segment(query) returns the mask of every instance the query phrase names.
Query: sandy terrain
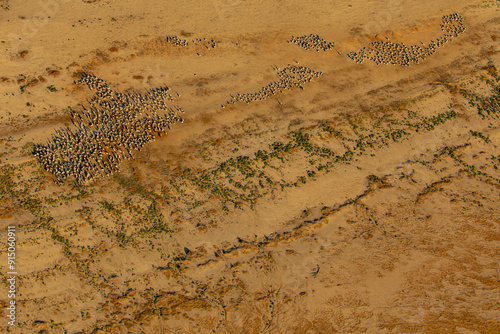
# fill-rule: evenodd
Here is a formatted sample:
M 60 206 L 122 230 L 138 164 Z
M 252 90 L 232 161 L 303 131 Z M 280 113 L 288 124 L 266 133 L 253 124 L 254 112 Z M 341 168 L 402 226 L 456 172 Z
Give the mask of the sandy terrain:
M 500 122 L 500 2 L 491 0 L 286 1 L 233 0 L 179 1 L 57 0 L 52 2 L 0 0 L 0 103 L 0 295 L 1 333 L 500 333 Z M 145 96 L 154 88 L 169 87 L 170 105 L 182 108 L 184 122 L 173 123 L 170 130 L 117 164 L 120 171 L 81 184 L 72 177 L 58 181 L 33 154 L 35 145 L 45 145 L 62 128 L 76 129 L 70 109 L 82 114 L 99 92 L 78 81 L 84 73 L 96 75 L 117 94 Z M 406 66 L 376 63 L 367 58 L 360 64 L 347 55 L 376 45 L 427 46 L 443 35 L 443 15 L 458 14 L 465 29 L 429 55 Z M 8 325 L 8 298 L 7 226 L 16 226 L 16 325 Z M 323 50 L 307 50 L 289 40 L 312 34 L 333 45 Z M 318 74 L 300 82 L 293 70 Z M 265 87 L 278 87 L 272 95 Z

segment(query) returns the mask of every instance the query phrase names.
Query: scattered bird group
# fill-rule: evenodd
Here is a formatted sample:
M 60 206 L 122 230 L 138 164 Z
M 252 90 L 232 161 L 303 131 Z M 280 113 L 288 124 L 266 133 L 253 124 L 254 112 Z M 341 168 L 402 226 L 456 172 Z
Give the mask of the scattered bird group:
M 263 100 L 273 95 L 286 89 L 290 90 L 291 88 L 296 87 L 303 89 L 302 84 L 309 82 L 315 77 L 318 77 L 323 73 L 314 71 L 311 69 L 306 67 L 293 65 L 288 64 L 286 68 L 280 70 L 276 67 L 274 67 L 280 79 L 279 81 L 275 81 L 263 87 L 260 91 L 253 93 L 238 94 L 235 96 L 230 95 L 231 99 L 225 103 L 228 104 L 240 101 L 247 103 L 258 100 Z M 224 105 L 220 106 L 224 108 Z
M 74 177 L 78 183 L 87 183 L 100 177 L 108 175 L 119 170 L 119 163 L 125 159 L 134 159 L 134 150 L 141 150 L 144 145 L 165 133 L 170 128 L 170 124 L 183 121 L 177 112 L 184 112 L 178 107 L 170 108 L 166 103 L 172 100 L 167 87 L 161 87 L 150 90 L 144 95 L 136 93 L 122 93 L 114 91 L 101 79 L 92 74 L 83 73 L 77 83 L 85 83 L 91 89 L 96 91 L 95 95 L 90 99 L 88 108 L 83 107 L 79 112 L 69 109 L 76 129 L 68 127 L 58 130 L 45 145 L 39 144 L 35 145 L 33 153 L 40 161 L 46 170 L 54 175 L 59 183 L 69 177 Z M 165 113 L 162 117 L 157 112 Z
M 466 30 L 462 22 L 463 18 L 459 15 L 455 14 L 446 15 L 442 17 L 441 28 L 445 34 L 437 38 L 436 41 L 432 40 L 427 46 L 421 42 L 422 45 L 415 45 L 407 46 L 403 43 L 396 43 L 388 41 L 376 41 L 371 43 L 358 52 L 351 52 L 346 55 L 358 63 L 362 63 L 366 59 L 372 60 L 377 64 L 389 64 L 405 66 L 409 66 L 410 62 L 419 63 L 419 60 L 431 55 L 437 51 L 437 48 L 444 46 L 447 42 L 451 41 L 453 37 L 457 37 Z
M 286 42 L 290 43 L 294 43 L 303 48 L 309 51 L 309 50 L 324 51 L 333 49 L 334 45 L 334 42 L 328 42 L 317 35 L 313 34 L 309 34 L 311 35 L 306 35 L 298 37 L 293 37 Z
M 208 49 L 211 48 L 215 48 L 216 44 L 215 40 L 213 39 L 202 38 L 202 39 L 198 38 L 194 39 L 190 42 L 187 40 L 178 38 L 177 36 L 166 36 L 166 41 L 175 45 L 180 46 L 187 46 L 191 44 L 194 45 L 201 45 Z
M 441 28 L 445 33 L 445 37 L 458 37 L 461 33 L 465 32 L 465 27 L 462 22 L 463 22 L 463 17 L 456 13 L 453 14 L 442 16 L 442 21 Z

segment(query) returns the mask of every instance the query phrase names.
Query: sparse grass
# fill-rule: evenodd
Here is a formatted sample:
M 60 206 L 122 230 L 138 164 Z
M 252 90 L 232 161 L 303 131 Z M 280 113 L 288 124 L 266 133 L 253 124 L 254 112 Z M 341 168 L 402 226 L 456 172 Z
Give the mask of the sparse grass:
M 238 139 L 241 149 L 233 152 L 246 152 L 232 158 L 224 155 L 234 149 L 225 149 L 224 142 L 210 141 L 207 149 L 202 145 L 205 167 L 197 167 L 195 162 L 189 167 L 180 161 L 175 171 L 168 169 L 162 170 L 162 178 L 154 179 L 150 184 L 161 183 L 161 192 L 157 194 L 153 185 L 149 185 L 133 175 L 115 174 L 108 183 L 126 195 L 122 201 L 96 201 L 97 191 L 91 186 L 54 186 L 55 194 L 40 196 L 47 181 L 36 165 L 5 165 L 0 168 L 0 202 L 15 214 L 18 210 L 27 210 L 36 216 L 35 226 L 37 231 L 45 229 L 78 274 L 88 282 L 92 282 L 109 304 L 107 310 L 100 310 L 108 320 L 101 321 L 119 325 L 122 331 L 131 330 L 134 318 L 126 319 L 115 309 L 127 310 L 123 303 L 127 298 L 128 281 L 121 285 L 106 280 L 96 265 L 109 246 L 134 249 L 149 245 L 153 251 L 165 254 L 158 240 L 164 235 L 175 233 L 176 217 L 185 224 L 178 228 L 195 228 L 202 232 L 218 226 L 212 215 L 253 206 L 259 199 L 273 191 L 293 187 L 300 187 L 343 164 L 354 163 L 357 155 L 373 156 L 375 149 L 413 138 L 416 132 L 432 131 L 457 117 L 456 112 L 452 110 L 426 118 L 413 111 L 408 111 L 407 118 L 389 113 L 376 118 L 363 120 L 352 116 L 343 125 L 341 116 L 337 124 L 322 122 L 315 126 L 308 125 L 273 138 L 253 151 L 248 149 L 245 137 Z M 217 315 L 213 317 L 218 329 L 226 320 L 227 295 L 215 288 L 218 283 L 215 279 L 208 283 L 192 280 L 185 274 L 188 261 L 194 261 L 188 256 L 180 255 L 168 260 L 164 271 L 174 271 L 178 276 L 171 283 L 181 279 L 192 282 L 192 297 L 181 299 L 176 308 L 177 316 L 182 317 L 184 303 L 191 309 L 198 307 L 206 311 L 215 306 Z M 463 171 L 457 177 L 468 176 L 488 181 L 494 190 L 500 180 L 488 169 L 482 169 L 457 153 L 458 148 L 446 147 L 428 161 L 421 161 L 423 165 L 438 171 L 437 163 L 447 160 Z M 148 277 L 149 273 L 129 286 L 145 286 L 141 298 L 146 301 L 143 305 L 136 302 L 132 312 L 152 318 L 160 314 L 159 320 L 167 317 L 168 308 L 161 308 L 154 305 L 159 296 L 148 280 L 157 276 L 158 270 Z M 342 324 L 358 324 L 359 315 L 347 314 L 343 308 L 329 324 L 326 317 L 303 317 L 295 329 L 301 331 L 311 329 L 321 332 L 335 331 Z M 391 218 L 377 218 L 380 212 L 369 210 L 360 196 L 345 203 L 367 209 L 361 210 L 367 225 L 362 231 L 379 230 L 386 236 L 400 240 L 402 234 L 390 232 Z M 263 299 L 265 312 L 255 320 L 263 331 L 271 331 L 279 309 L 277 293 L 269 292 Z M 52 204 L 71 202 L 76 205 L 77 223 L 62 227 L 63 219 L 51 217 Z M 258 260 L 254 267 L 264 273 L 271 273 L 276 266 L 274 254 L 266 250 L 267 240 L 258 243 Z M 446 195 L 455 195 L 450 178 L 444 177 L 425 186 L 418 195 L 419 199 L 439 192 Z M 78 224 L 90 226 L 96 240 L 96 246 L 83 248 L 75 239 L 84 235 Z M 473 191 L 469 197 L 456 195 L 466 203 L 482 207 L 486 197 Z M 370 185 L 381 187 L 392 186 L 387 178 L 369 174 L 367 178 Z M 412 173 L 401 173 L 401 178 L 411 180 L 413 190 L 425 183 Z M 490 138 L 479 131 L 470 130 L 470 135 L 491 144 Z M 487 159 L 492 169 L 498 170 L 500 158 L 492 154 Z M 328 146 L 333 139 L 347 149 L 334 153 Z M 233 272 L 231 284 L 235 284 L 244 271 Z M 16 152 L 24 154 L 31 149 L 29 143 Z M 78 312 L 79 320 L 88 320 L 87 314 Z M 188 304 L 194 300 L 208 302 L 205 304 Z M 484 82 L 495 85 L 498 80 L 494 78 Z M 483 111 L 479 115 L 488 117 L 494 113 Z M 102 191 L 115 191 L 112 187 L 103 186 Z M 224 159 L 211 159 L 220 152 Z M 235 287 L 223 281 L 220 286 Z M 350 301 L 346 299 L 339 303 L 345 306 Z M 247 136 L 253 136 L 253 130 L 248 130 Z M 147 312 L 140 313 L 141 307 L 147 308 Z M 479 97 L 474 103 L 480 102 L 483 97 Z M 230 267 L 239 263 L 232 261 Z M 294 123 L 300 127 L 300 120 Z M 474 139 L 472 145 L 479 145 Z
M 265 148 L 258 148 L 252 156 L 242 155 L 232 158 L 220 163 L 212 168 L 194 171 L 187 168 L 180 168 L 179 175 L 185 180 L 181 182 L 174 181 L 172 185 L 166 187 L 174 190 L 181 196 L 186 196 L 184 187 L 189 188 L 190 184 L 209 191 L 212 195 L 220 196 L 222 211 L 228 212 L 230 207 L 241 207 L 241 203 L 249 203 L 251 208 L 258 199 L 277 187 L 283 189 L 287 187 L 298 187 L 321 174 L 329 172 L 337 163 L 350 163 L 356 155 L 369 154 L 373 156 L 373 150 L 388 145 L 392 142 L 399 142 L 411 137 L 417 133 L 431 131 L 457 117 L 457 112 L 449 105 L 449 110 L 432 117 L 424 117 L 413 111 L 406 109 L 414 102 L 400 101 L 396 105 L 386 108 L 381 116 L 371 119 L 365 119 L 351 115 L 346 115 L 344 123 L 355 133 L 346 138 L 341 126 L 337 128 L 325 122 L 320 122 L 315 126 L 290 131 L 284 136 L 288 141 L 276 141 Z M 297 175 L 294 181 L 279 180 L 268 175 L 267 168 L 271 168 L 282 173 L 297 156 L 305 153 L 310 166 L 315 166 L 313 170 L 304 169 L 304 175 Z M 346 151 L 337 156 L 330 148 L 312 143 L 312 139 L 315 135 L 323 138 L 324 133 L 331 135 L 345 147 Z M 402 108 L 407 111 L 407 115 L 402 117 L 390 112 Z M 214 147 L 219 147 L 222 142 L 213 140 L 209 143 Z M 297 118 L 293 123 L 294 127 L 300 125 L 301 121 Z M 242 146 L 241 138 L 236 142 Z M 411 178 L 412 183 L 417 182 Z
M 132 176 L 126 176 L 122 174 L 114 174 L 113 177 L 118 183 L 121 186 L 127 190 L 129 194 L 138 194 L 144 198 L 144 199 L 149 200 L 154 199 L 162 197 L 161 196 L 149 190 L 138 180 Z
M 109 212 L 115 215 L 116 215 L 120 216 L 122 213 L 121 211 L 115 208 L 113 204 L 106 201 L 101 201 L 100 203 L 104 209 L 105 209 Z

